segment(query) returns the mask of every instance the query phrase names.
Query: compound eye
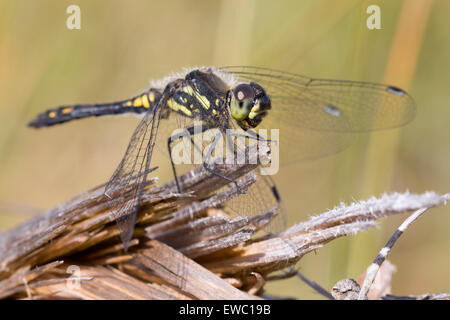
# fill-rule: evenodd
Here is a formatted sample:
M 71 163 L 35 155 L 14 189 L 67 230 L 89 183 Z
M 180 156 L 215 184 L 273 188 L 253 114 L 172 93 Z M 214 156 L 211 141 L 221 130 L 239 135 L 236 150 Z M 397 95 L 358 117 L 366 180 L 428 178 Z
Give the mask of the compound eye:
M 239 84 L 232 90 L 234 98 L 239 102 L 242 102 L 251 101 L 254 99 L 255 95 L 253 88 L 250 85 L 246 84 Z

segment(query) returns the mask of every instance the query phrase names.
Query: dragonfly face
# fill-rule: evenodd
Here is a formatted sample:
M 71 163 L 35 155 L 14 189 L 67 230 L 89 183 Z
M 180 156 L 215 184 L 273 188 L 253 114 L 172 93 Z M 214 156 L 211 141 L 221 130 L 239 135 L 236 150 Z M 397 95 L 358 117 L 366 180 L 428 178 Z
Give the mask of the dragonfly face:
M 251 84 L 240 83 L 229 91 L 227 95 L 227 102 L 232 116 L 238 123 L 241 128 L 246 131 L 247 130 L 258 126 L 267 114 L 267 111 L 271 109 L 271 103 L 270 99 L 261 86 L 253 82 L 249 83 Z

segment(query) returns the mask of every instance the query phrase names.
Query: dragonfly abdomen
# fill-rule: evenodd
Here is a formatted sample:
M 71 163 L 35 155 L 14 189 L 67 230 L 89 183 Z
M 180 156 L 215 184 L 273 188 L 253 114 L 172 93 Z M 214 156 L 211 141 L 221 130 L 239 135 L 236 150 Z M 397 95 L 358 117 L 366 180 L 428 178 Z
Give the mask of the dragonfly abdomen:
M 40 114 L 28 124 L 28 126 L 38 128 L 51 126 L 77 119 L 96 116 L 112 115 L 130 113 L 140 114 L 147 112 L 148 109 L 154 107 L 158 102 L 161 96 L 161 93 L 155 89 L 150 89 L 149 91 L 133 98 L 116 102 L 99 104 L 86 104 L 62 106 L 57 108 L 48 110 Z

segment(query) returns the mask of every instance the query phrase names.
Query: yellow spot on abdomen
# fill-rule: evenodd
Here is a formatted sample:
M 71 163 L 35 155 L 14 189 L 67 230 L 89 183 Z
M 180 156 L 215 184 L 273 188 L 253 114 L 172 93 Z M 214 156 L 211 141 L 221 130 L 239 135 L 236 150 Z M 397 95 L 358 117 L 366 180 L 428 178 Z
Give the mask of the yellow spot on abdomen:
M 143 98 L 139 97 L 135 99 L 134 98 L 133 105 L 135 107 L 141 107 L 143 105 L 142 100 L 142 99 Z
M 149 108 L 150 106 L 148 98 L 146 94 L 142 96 L 142 99 L 143 105 L 145 108 Z
M 48 115 L 50 118 L 54 118 L 56 116 L 56 112 L 52 111 L 51 112 L 50 111 Z
M 61 110 L 62 114 L 67 114 L 71 112 L 72 110 L 72 108 L 70 107 L 68 107 Z

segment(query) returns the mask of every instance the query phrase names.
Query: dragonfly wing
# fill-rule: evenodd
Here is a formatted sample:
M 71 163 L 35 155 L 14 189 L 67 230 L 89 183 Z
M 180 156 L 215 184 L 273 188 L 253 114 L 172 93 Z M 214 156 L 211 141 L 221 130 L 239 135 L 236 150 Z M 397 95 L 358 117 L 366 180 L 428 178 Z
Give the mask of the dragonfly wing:
M 269 176 L 259 175 L 259 167 L 253 171 L 257 176 L 256 182 L 250 186 L 246 193 L 233 198 L 226 202 L 224 208 L 226 212 L 233 216 L 244 215 L 251 218 L 269 211 L 273 210 L 276 215 L 264 229 L 264 231 L 271 233 L 278 233 L 285 229 L 287 225 L 287 220 L 285 208 L 277 189 L 272 179 Z
M 352 133 L 399 127 L 414 119 L 416 107 L 413 99 L 405 92 L 393 86 L 364 82 L 315 79 L 292 73 L 256 67 L 226 67 L 221 70 L 229 73 L 239 81 L 246 82 L 255 82 L 263 87 L 271 100 L 272 108 L 257 129 L 263 128 L 272 129 L 279 129 L 281 147 L 287 155 L 282 163 L 298 160 L 314 158 L 338 152 L 350 144 Z
M 147 176 L 150 171 L 150 162 L 161 116 L 161 111 L 165 105 L 166 99 L 161 99 L 156 107 L 148 111 L 135 130 L 132 136 L 124 156 L 118 167 L 105 187 L 105 195 L 109 198 L 108 204 L 116 220 L 122 241 L 126 250 L 129 242 L 132 237 L 135 223 L 146 181 Z

